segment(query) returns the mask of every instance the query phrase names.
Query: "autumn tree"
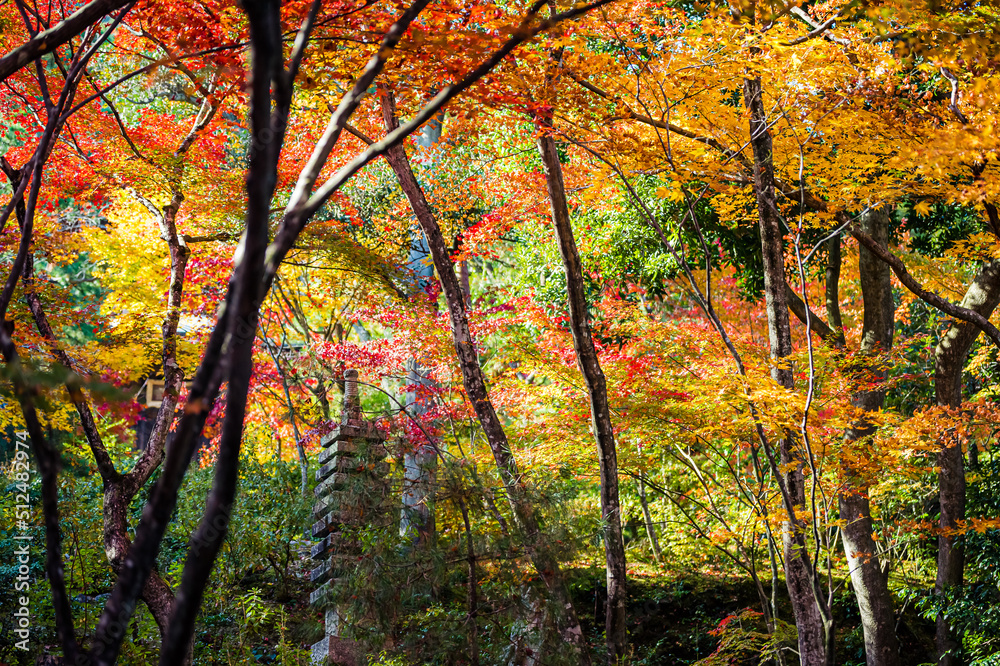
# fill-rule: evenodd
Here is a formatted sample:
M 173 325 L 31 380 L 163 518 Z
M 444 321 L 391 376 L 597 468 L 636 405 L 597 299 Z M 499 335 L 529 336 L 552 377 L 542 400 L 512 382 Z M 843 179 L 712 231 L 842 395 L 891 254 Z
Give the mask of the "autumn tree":
M 482 57 L 452 83 L 446 85 L 408 123 L 390 129 L 385 138 L 367 148 L 324 181 L 319 179 L 344 127 L 415 18 L 428 3 L 416 3 L 388 22 L 375 54 L 333 112 L 328 125 L 299 174 L 280 224 L 269 241 L 270 203 L 279 187 L 279 162 L 292 113 L 294 84 L 315 26 L 326 25 L 318 1 L 297 17 L 301 22 L 288 60 L 282 55 L 282 23 L 278 3 L 246 3 L 245 10 L 253 56 L 249 85 L 249 161 L 246 183 L 247 201 L 241 242 L 227 292 L 189 392 L 187 403 L 131 544 L 120 563 L 119 576 L 99 624 L 92 656 L 98 663 L 115 663 L 124 628 L 151 576 L 155 558 L 198 438 L 223 383 L 227 385 L 215 477 L 200 527 L 192 537 L 180 585 L 166 625 L 160 663 L 176 663 L 185 659 L 202 593 L 225 535 L 234 497 L 259 311 L 281 263 L 312 216 L 348 179 L 371 160 L 391 150 L 453 98 L 477 82 L 522 42 L 589 7 L 574 8 L 547 20 L 537 20 L 538 4 L 514 22 L 518 28 L 487 46 Z M 57 455 L 49 446 L 36 413 L 29 379 L 15 374 L 17 389 L 45 485 L 49 570 L 65 657 L 74 662 L 79 651 L 62 580 L 56 491 Z M 111 31 L 93 32 L 94 46 L 76 51 L 58 104 L 47 103 L 49 118 L 31 164 L 32 178 L 21 178 L 4 216 L 9 215 L 31 182 L 26 202 L 19 252 L 4 292 L 7 304 L 23 275 L 44 162 L 82 78 L 83 67 Z M 185 255 L 175 224 L 181 200 L 184 155 L 217 111 L 210 90 L 188 139 L 179 145 L 167 170 L 170 200 L 163 212 L 164 237 L 173 248 L 171 298 L 180 297 Z M 183 379 L 173 360 L 171 346 L 177 329 L 165 326 L 164 365 L 170 382 Z M 17 367 L 17 351 L 6 327 L 1 341 L 8 364 Z M 19 52 L 35 58 L 46 48 L 29 41 Z M 547 559 L 538 567 L 543 576 L 551 576 L 558 567 Z M 122 126 L 123 137 L 137 156 L 141 154 Z M 173 405 L 160 411 L 162 422 L 173 414 Z M 176 302 L 168 310 L 168 324 L 177 316 Z M 90 10 L 83 15 L 93 21 L 101 15 Z M 119 15 L 110 28 L 115 28 L 125 15 Z M 499 457 L 501 468 L 509 467 L 503 456 Z
M 819 13 L 751 5 L 731 6 L 729 13 L 673 14 L 674 23 L 645 23 L 636 37 L 638 11 L 608 20 L 606 37 L 618 46 L 614 53 L 638 74 L 627 77 L 606 54 L 574 54 L 565 67 L 578 89 L 566 88 L 563 112 L 577 128 L 565 134 L 604 163 L 606 170 L 627 180 L 635 173 L 669 174 L 664 194 L 690 207 L 709 195 L 722 215 L 743 215 L 752 192 L 763 256 L 761 288 L 768 303 L 771 351 L 776 360 L 790 356 L 793 348 L 788 316 L 789 307 L 822 341 L 843 346 L 838 299 L 840 233 L 846 231 L 862 246 L 861 281 L 865 299 L 860 358 L 872 359 L 854 367 L 864 387 L 856 393 L 856 406 L 864 411 L 878 411 L 884 392 L 868 388 L 887 373 L 879 358 L 891 347 L 893 322 L 888 266 L 914 294 L 962 321 L 988 329 L 986 319 L 939 298 L 906 274 L 905 264 L 888 251 L 889 211 L 896 200 L 935 188 L 926 180 L 902 180 L 885 169 L 886 160 L 898 165 L 924 151 L 918 147 L 905 158 L 892 158 L 894 143 L 914 141 L 897 122 L 908 114 L 918 137 L 927 129 L 939 134 L 943 115 L 906 112 L 897 106 L 896 83 L 886 83 L 882 94 L 873 79 L 887 80 L 886 71 L 905 71 L 914 55 L 928 52 L 931 37 L 953 18 L 932 17 L 914 5 L 895 5 L 868 13 L 846 6 Z M 844 544 L 862 613 L 869 663 L 897 663 L 897 642 L 885 566 L 876 554 L 865 480 L 848 461 L 840 492 L 840 518 L 848 521 Z M 804 507 L 802 467 L 813 458 L 804 422 L 798 445 L 782 436 L 782 466 L 793 470 L 779 485 L 786 502 L 786 574 L 799 626 L 800 652 L 810 664 L 832 660 L 832 618 L 805 550 L 806 524 L 797 525 L 795 506 Z M 783 238 L 817 226 L 828 245 L 827 325 L 786 282 L 801 269 L 803 255 L 815 256 L 808 245 L 799 256 Z M 952 89 L 937 102 L 964 124 L 956 75 L 945 65 L 940 80 Z M 676 36 L 683 28 L 685 48 L 662 59 L 651 45 Z M 720 29 L 751 36 L 745 49 L 717 51 L 714 44 L 745 44 L 741 41 L 714 40 Z M 962 505 L 954 474 L 943 464 L 942 480 L 947 484 L 945 507 Z M 862 416 L 847 432 L 848 441 L 863 441 L 874 434 Z M 857 69 L 862 68 L 861 86 L 875 94 L 862 104 L 849 96 Z M 828 186 L 851 172 L 865 174 L 863 182 L 835 193 Z M 971 46 L 974 20 L 967 16 L 951 42 Z M 750 116 L 749 134 L 742 129 L 733 96 L 735 88 L 742 90 L 743 111 Z M 579 96 L 589 92 L 599 126 L 580 113 Z M 710 278 L 698 297 L 707 317 L 713 318 Z M 775 361 L 776 382 L 792 388 L 792 370 Z M 974 177 L 958 159 L 954 165 L 984 189 L 983 166 Z M 871 115 L 873 134 L 858 132 L 858 118 Z M 703 244 L 693 207 L 685 223 Z M 943 448 L 953 467 L 962 459 L 952 446 Z M 957 523 L 955 509 L 945 509 L 944 516 L 951 531 Z M 791 70 L 805 88 L 787 86 Z M 942 537 L 942 553 L 951 552 L 951 537 Z M 953 189 L 932 196 L 964 197 Z M 744 62 L 755 63 L 749 75 L 739 70 Z M 940 176 L 946 171 L 940 160 L 931 167 Z M 676 249 L 675 241 L 663 236 L 664 248 Z M 953 145 L 935 133 L 941 147 Z M 954 570 L 954 564 L 944 564 L 939 570 Z M 926 160 L 910 168 L 925 169 Z M 981 91 L 992 85 L 983 78 Z
M 48 574 L 64 658 L 114 663 L 139 598 L 149 607 L 161 634 L 161 664 L 188 661 L 198 609 L 230 527 L 248 425 L 269 432 L 277 458 L 297 459 L 299 493 L 309 488 L 309 448 L 337 409 L 333 397 L 348 365 L 371 370 L 368 387 L 393 413 L 383 421 L 421 445 L 404 452 L 404 528 L 433 560 L 431 498 L 440 491 L 443 525 L 459 538 L 468 658 L 476 663 L 485 605 L 475 523 L 479 508 L 514 551 L 503 562 L 531 563 L 517 611 L 529 628 L 553 624 L 541 653 L 568 643 L 567 656 L 584 664 L 592 657 L 565 566 L 533 484 L 536 470 L 565 475 L 591 493 L 589 539 L 602 547 L 606 588 L 604 650 L 609 664 L 628 658 L 625 545 L 639 509 L 654 556 L 694 541 L 751 580 L 765 633 L 758 656 L 782 663 L 835 664 L 838 593 L 849 579 L 869 664 L 902 664 L 897 573 L 915 564 L 888 527 L 936 539 L 934 614 L 938 663 L 961 664 L 963 645 L 952 610 L 965 582 L 967 536 L 995 524 L 967 518 L 967 472 L 977 470 L 984 404 L 971 405 L 964 380 L 990 363 L 1000 332 L 991 321 L 998 303 L 994 15 L 989 3 L 659 3 L 534 4 L 253 2 L 156 5 L 95 1 L 71 6 L 17 2 L 3 6 L 3 169 L 9 189 L 0 218 L 6 277 L 0 297 L 0 343 L 19 410 L 3 417 L 27 428 L 42 479 Z M 104 485 L 104 551 L 116 578 L 92 645 L 78 645 L 60 550 L 59 452 L 46 430 L 80 431 Z M 206 435 L 215 478 L 174 590 L 156 565 L 184 480 Z M 148 445 L 126 472 L 110 442 L 123 436 L 99 416 L 127 417 L 133 401 L 109 406 L 103 383 L 130 388 L 160 372 L 166 389 Z M 103 301 L 77 308 L 48 276 L 82 258 L 93 259 Z M 913 523 L 886 498 L 913 477 L 936 485 L 935 526 Z M 71 236 L 62 231 L 66 201 L 106 223 Z M 921 373 L 933 375 L 933 395 L 900 397 L 896 388 Z M 798 657 L 792 657 L 782 595 L 791 602 Z M 130 525 L 129 507 L 148 494 L 141 521 Z M 920 249 L 925 235 L 945 239 L 933 253 Z M 519 637 L 511 637 L 513 659 L 529 658 Z M 684 526 L 657 531 L 656 513 Z M 927 313 L 918 341 L 912 318 Z M 80 342 L 74 326 L 97 331 Z

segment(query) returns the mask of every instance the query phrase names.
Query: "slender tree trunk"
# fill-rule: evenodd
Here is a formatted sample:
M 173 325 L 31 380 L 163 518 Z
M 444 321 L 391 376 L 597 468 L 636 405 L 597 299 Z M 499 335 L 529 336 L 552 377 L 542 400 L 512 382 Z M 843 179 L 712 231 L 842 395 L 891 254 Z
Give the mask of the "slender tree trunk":
M 606 628 L 607 662 L 614 665 L 624 658 L 626 647 L 626 564 L 622 530 L 616 445 L 610 411 L 605 376 L 599 362 L 591 331 L 581 261 L 573 233 L 566 196 L 563 175 L 555 143 L 550 133 L 551 123 L 539 120 L 544 133 L 538 138 L 538 146 L 545 172 L 553 223 L 566 275 L 570 322 L 577 362 L 585 380 L 591 409 L 592 425 L 598 451 L 602 519 L 605 523 L 604 536 L 607 587 Z
M 172 422 L 183 374 L 176 362 L 176 338 L 180 312 L 180 302 L 189 252 L 186 246 L 178 239 L 174 222 L 182 197 L 176 193 L 164 211 L 162 228 L 172 230 L 169 244 L 171 264 L 167 311 L 162 327 L 163 337 L 162 359 L 165 379 L 163 400 L 148 443 L 136 465 L 126 475 L 118 472 L 106 449 L 86 397 L 74 379 L 68 380 L 67 391 L 80 417 L 83 430 L 104 483 L 103 514 L 103 539 L 106 555 L 116 575 L 131 546 L 127 516 L 131 502 L 162 459 L 167 433 Z M 48 343 L 54 356 L 69 372 L 74 370 L 72 359 L 60 346 L 47 316 L 42 300 L 36 289 L 33 256 L 29 253 L 24 271 L 25 298 L 39 334 Z M 174 597 L 172 590 L 154 569 L 140 595 L 156 622 L 163 641 Z M 25 212 L 23 202 L 16 207 L 17 218 L 22 224 Z M 190 664 L 193 658 L 193 640 L 183 663 Z
M 770 527 L 765 523 L 765 533 L 767 545 L 769 571 L 771 588 L 768 606 L 770 611 L 764 611 L 765 618 L 770 617 L 771 624 L 768 628 L 773 635 L 776 629 L 779 615 L 778 601 L 779 577 L 779 569 L 777 553 L 777 545 Z M 779 649 L 775 657 L 776 666 L 785 666 L 787 659 L 783 649 Z
M 476 573 L 476 557 L 467 502 L 461 499 L 459 505 L 463 518 L 467 543 L 466 546 L 468 571 L 467 578 L 467 619 L 469 635 L 469 662 L 471 666 L 479 666 L 479 660 L 477 613 L 478 609 L 478 585 Z
M 228 383 L 225 408 L 212 487 L 206 499 L 202 519 L 191 537 L 169 624 L 167 638 L 160 654 L 159 666 L 169 666 L 180 661 L 185 646 L 194 638 L 196 618 L 213 566 L 228 532 L 238 483 L 240 453 L 253 365 L 253 348 L 258 329 L 260 305 L 270 285 L 261 279 L 266 263 L 269 212 L 278 178 L 278 164 L 291 96 L 291 81 L 285 77 L 279 21 L 280 3 L 275 0 L 242 3 L 250 28 L 252 72 L 249 80 L 250 94 L 249 118 L 252 136 L 260 138 L 263 129 L 268 127 L 272 141 L 251 142 L 246 181 L 247 200 L 244 231 L 241 241 L 242 251 L 234 269 L 227 301 L 232 307 L 231 317 L 226 320 L 226 357 L 224 375 Z M 214 346 L 210 339 L 206 359 Z
M 416 547 L 421 548 L 432 544 L 435 534 L 434 495 L 437 461 L 436 442 L 426 441 L 422 432 L 404 455 L 404 473 L 402 495 L 402 512 L 400 524 L 400 535 L 409 537 Z M 413 228 L 407 265 L 414 277 L 411 293 L 413 297 L 426 299 L 433 277 L 433 268 L 427 261 L 429 253 L 423 232 L 418 228 Z M 409 360 L 408 383 L 415 388 L 405 394 L 405 407 L 410 416 L 420 421 L 430 408 L 426 395 L 421 395 L 421 389 L 425 390 L 433 384 L 416 358 Z M 426 148 L 433 144 L 428 142 Z
M 460 281 L 462 288 L 463 294 L 465 298 L 467 307 L 471 306 L 470 268 L 468 259 L 460 262 Z
M 437 471 L 437 457 L 436 442 L 424 441 L 422 432 L 420 438 L 411 443 L 412 447 L 404 453 L 404 470 L 400 535 L 409 537 L 416 547 L 421 548 L 430 545 L 435 537 L 434 489 Z M 414 279 L 410 292 L 411 297 L 425 296 L 429 293 L 434 274 L 433 266 L 428 262 L 429 250 L 423 233 L 418 227 L 411 229 L 411 245 L 406 264 Z M 405 394 L 405 408 L 413 418 L 420 420 L 431 408 L 426 396 L 421 394 L 421 388 L 429 388 L 433 383 L 416 359 L 410 359 L 408 371 L 408 383 L 417 388 Z M 431 149 L 440 139 L 442 124 L 436 116 L 415 139 L 422 148 Z
M 170 265 L 167 305 L 161 328 L 162 334 L 161 362 L 164 381 L 164 394 L 148 441 L 141 457 L 132 470 L 118 478 L 105 477 L 104 500 L 104 544 L 106 554 L 114 572 L 119 575 L 132 545 L 127 516 L 131 502 L 163 460 L 169 433 L 174 420 L 185 375 L 177 360 L 177 340 L 186 272 L 190 251 L 182 235 L 177 232 L 177 216 L 185 196 L 181 190 L 186 163 L 184 158 L 200 133 L 214 117 L 218 107 L 206 100 L 189 133 L 183 138 L 174 154 L 175 161 L 169 173 L 172 196 L 160 215 L 160 237 L 168 246 Z M 167 630 L 175 598 L 170 586 L 153 567 L 140 595 L 153 616 L 161 635 L 161 646 L 168 644 Z M 189 664 L 193 661 L 194 639 L 192 635 L 178 663 Z M 86 431 L 88 419 L 83 419 Z
M 328 387 L 323 377 L 321 376 L 317 378 L 316 386 L 313 388 L 307 387 L 312 392 L 320 407 L 323 420 L 328 422 L 331 417 L 329 400 L 327 396 Z
M 648 539 L 656 562 L 661 563 L 661 550 L 658 540 L 656 528 L 652 519 L 647 499 L 645 483 L 641 477 L 638 481 L 638 492 L 643 514 Z
M 792 370 L 787 359 L 792 351 L 784 266 L 783 242 L 780 219 L 776 204 L 771 136 L 768 129 L 760 78 L 748 78 L 743 81 L 744 102 L 750 117 L 751 144 L 754 158 L 754 187 L 758 208 L 763 260 L 765 297 L 773 380 L 788 389 L 795 387 Z M 791 433 L 785 433 L 784 438 L 778 442 L 783 482 L 786 489 L 786 519 L 783 523 L 782 536 L 785 564 L 786 582 L 796 621 L 800 659 L 803 666 L 826 666 L 833 663 L 833 623 L 826 603 L 817 593 L 819 583 L 809 555 L 806 538 L 796 517 L 806 513 L 805 487 L 802 452 L 796 448 Z
M 939 341 L 935 354 L 935 392 L 938 405 L 958 409 L 962 403 L 962 378 L 965 362 L 972 345 L 980 332 L 978 327 L 968 322 L 954 321 Z M 944 435 L 938 455 L 940 514 L 939 525 L 942 530 L 953 530 L 965 517 L 965 499 L 966 491 L 964 461 L 961 445 Z M 948 589 L 961 586 L 964 578 L 964 548 L 962 535 L 940 535 L 938 543 L 938 566 L 935 590 L 937 594 L 944 595 Z M 961 305 L 989 318 L 1000 302 L 1000 262 L 991 262 L 985 266 L 970 286 Z M 960 666 L 960 637 L 956 636 L 943 612 L 937 617 L 936 645 L 939 666 Z
M 35 405 L 39 393 L 37 387 L 25 377 L 19 354 L 13 340 L 14 322 L 5 317 L 18 280 L 24 278 L 25 291 L 33 294 L 33 259 L 30 248 L 33 226 L 33 213 L 38 194 L 41 165 L 35 165 L 29 205 L 24 203 L 23 188 L 18 196 L 19 178 L 27 178 L 26 169 L 14 171 L 4 159 L 2 165 L 19 200 L 14 202 L 21 235 L 17 257 L 0 295 L 0 350 L 5 362 L 4 369 L 12 381 L 15 395 L 21 408 L 37 469 L 41 477 L 42 506 L 45 525 L 45 572 L 48 578 L 57 633 L 64 657 L 72 663 L 77 660 L 79 647 L 76 637 L 72 610 L 65 583 L 59 512 L 59 494 L 58 475 L 61 460 L 59 452 L 46 438 Z M 23 262 L 18 267 L 18 258 Z
M 300 492 L 303 496 L 307 495 L 308 484 L 309 480 L 308 473 L 308 458 L 305 452 L 298 426 L 294 403 L 290 391 L 288 377 L 281 363 L 280 357 L 281 351 L 287 341 L 283 338 L 276 352 L 270 340 L 264 336 L 264 343 L 274 364 L 282 385 L 283 393 L 289 412 L 289 419 L 291 423 L 297 451 L 300 471 Z M 281 441 L 278 437 L 278 461 L 281 462 Z
M 895 666 L 899 663 L 899 644 L 895 630 L 895 618 L 888 586 L 888 570 L 878 557 L 868 495 L 869 485 L 852 466 L 844 465 L 844 482 L 838 497 L 840 517 L 844 524 L 841 533 L 855 595 L 860 612 L 868 666 Z M 859 261 L 860 278 L 864 307 L 863 325 L 860 355 L 872 359 L 861 363 L 857 379 L 863 385 L 881 384 L 887 376 L 888 369 L 877 356 L 890 350 L 893 342 L 895 304 L 893 300 L 890 268 L 865 248 L 861 246 Z M 889 209 L 883 208 L 865 214 L 859 223 L 881 246 L 887 246 L 890 226 Z M 875 427 L 863 417 L 846 432 L 845 446 L 868 447 L 867 439 L 874 435 Z M 852 399 L 854 406 L 866 412 L 878 412 L 884 403 L 885 391 L 878 389 L 855 393 Z
M 435 536 L 434 490 L 437 468 L 436 442 L 426 441 L 421 431 L 416 440 L 411 442 L 412 448 L 404 453 L 404 473 L 402 495 L 402 514 L 400 524 L 400 535 L 408 537 L 417 548 L 422 548 L 433 543 Z M 419 387 L 429 386 L 430 381 L 425 375 L 421 366 L 415 359 L 410 359 L 411 367 L 408 372 L 408 382 L 417 389 L 406 393 L 405 400 L 406 409 L 412 417 L 420 421 L 429 410 L 426 397 L 419 394 Z
M 481 425 L 507 492 L 508 500 L 534 567 L 546 585 L 550 598 L 550 605 L 560 638 L 575 654 L 576 661 L 585 666 L 591 663 L 588 649 L 559 564 L 542 534 L 536 513 L 525 491 L 525 484 L 512 453 L 503 427 L 490 399 L 473 337 L 469 328 L 464 296 L 450 256 L 448 245 L 413 174 L 403 146 L 388 150 L 386 157 L 394 171 L 427 240 L 431 255 L 448 305 L 454 343 L 467 395 Z M 395 101 L 390 91 L 383 90 L 381 96 L 383 114 L 387 130 L 394 130 L 398 125 L 395 113 Z
M 844 337 L 842 319 L 840 307 L 839 286 L 842 260 L 841 253 L 841 237 L 839 234 L 827 241 L 828 253 L 828 259 L 825 274 L 825 299 L 827 314 L 827 320 L 830 327 L 834 332 L 841 345 L 844 345 Z

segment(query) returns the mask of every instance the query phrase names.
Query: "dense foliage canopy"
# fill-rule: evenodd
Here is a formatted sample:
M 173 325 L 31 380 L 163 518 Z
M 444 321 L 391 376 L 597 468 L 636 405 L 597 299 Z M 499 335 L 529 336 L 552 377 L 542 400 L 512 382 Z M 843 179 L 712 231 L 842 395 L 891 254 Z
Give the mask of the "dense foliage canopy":
M 1000 300 L 1000 4 L 990 0 L 487 1 L 267 0 L 10 0 L 0 4 L 0 421 L 5 494 L 0 535 L 0 663 L 303 664 L 341 640 L 344 664 L 850 664 L 1000 664 L 1000 362 L 994 313 Z M 324 522 L 331 488 L 350 472 L 359 480 L 337 552 Z M 386 458 L 370 464 L 334 445 L 343 432 L 366 433 Z

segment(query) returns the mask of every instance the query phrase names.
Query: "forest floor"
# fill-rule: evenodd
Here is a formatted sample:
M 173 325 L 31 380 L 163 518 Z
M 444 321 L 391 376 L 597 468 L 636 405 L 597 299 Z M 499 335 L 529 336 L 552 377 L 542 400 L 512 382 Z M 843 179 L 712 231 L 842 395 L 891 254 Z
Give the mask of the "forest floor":
M 752 583 L 743 577 L 716 571 L 711 573 L 691 568 L 686 572 L 664 567 L 656 568 L 640 564 L 630 568 L 628 613 L 630 645 L 629 666 L 685 666 L 700 662 L 704 666 L 758 666 L 765 638 L 757 594 Z M 566 569 L 576 607 L 585 631 L 595 646 L 601 646 L 604 620 L 605 583 L 603 567 L 579 565 Z M 837 664 L 845 666 L 864 666 L 864 653 L 857 609 L 848 586 L 842 585 L 834 599 L 834 611 L 837 630 Z M 309 583 L 298 579 L 286 598 L 268 600 L 283 605 L 289 616 L 284 639 L 304 646 L 322 636 L 319 614 L 308 605 Z M 898 625 L 902 644 L 902 663 L 914 666 L 930 662 L 933 651 L 933 623 L 908 610 Z M 221 661 L 209 655 L 213 643 L 219 648 L 225 640 L 222 635 L 234 629 L 229 623 L 213 626 L 210 620 L 202 625 L 198 643 L 208 650 L 205 663 L 234 663 L 232 659 Z M 256 637 L 260 647 L 251 650 L 257 663 L 276 663 L 274 648 L 281 639 L 276 632 L 264 630 Z M 784 595 L 783 582 L 779 582 L 779 614 L 784 621 L 791 621 L 791 609 Z M 784 634 L 788 647 L 794 647 L 794 634 L 787 627 Z M 249 588 L 259 584 L 262 580 L 245 580 Z M 787 664 L 795 666 L 793 655 Z
M 759 617 L 760 605 L 753 583 L 742 576 L 688 570 L 683 572 L 658 570 L 648 566 L 630 566 L 628 616 L 632 666 L 664 666 L 693 664 L 710 657 L 723 643 L 725 655 L 705 664 L 743 664 L 755 666 L 760 663 L 760 653 L 752 648 L 761 645 L 763 622 Z M 863 640 L 857 608 L 849 587 L 843 584 L 834 598 L 837 663 L 846 666 L 865 666 Z M 586 628 L 596 637 L 604 622 L 604 569 L 589 567 L 572 570 L 574 601 Z M 903 664 L 915 665 L 933 662 L 934 624 L 911 611 L 906 611 L 898 624 Z M 791 611 L 782 579 L 779 583 L 779 617 L 791 623 Z M 785 633 L 791 639 L 789 647 L 794 647 L 794 634 Z

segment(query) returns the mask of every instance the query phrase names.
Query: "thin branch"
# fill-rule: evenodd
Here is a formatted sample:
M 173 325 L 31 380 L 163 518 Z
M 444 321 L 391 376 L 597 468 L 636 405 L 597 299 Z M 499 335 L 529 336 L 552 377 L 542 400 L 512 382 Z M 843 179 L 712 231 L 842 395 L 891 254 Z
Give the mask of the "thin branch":
M 974 310 L 957 305 L 926 289 L 915 280 L 901 260 L 876 242 L 873 238 L 859 228 L 851 227 L 850 232 L 855 239 L 890 267 L 901 283 L 915 295 L 937 309 L 955 318 L 972 324 L 976 326 L 1000 348 L 1000 330 L 985 317 Z
M 940 70 L 941 74 L 951 83 L 951 91 L 949 108 L 963 125 L 967 125 L 969 121 L 959 108 L 958 104 L 959 98 L 959 82 L 957 78 L 948 67 L 941 66 Z
M 844 46 L 848 46 L 852 43 L 847 39 L 835 37 L 827 32 L 843 14 L 845 10 L 852 5 L 849 3 L 829 19 L 821 24 L 816 22 L 803 10 L 799 7 L 794 7 L 790 9 L 790 13 L 809 25 L 812 29 L 809 33 L 805 35 L 782 44 L 784 46 L 792 46 L 797 45 L 821 36 L 830 41 Z
M 94 0 L 53 27 L 37 34 L 12 52 L 0 59 L 0 81 L 4 80 L 13 73 L 44 55 L 53 51 L 84 31 L 89 29 L 107 15 L 114 11 L 133 3 L 135 0 Z
M 711 137 L 705 137 L 683 127 L 671 123 L 656 120 L 647 115 L 638 114 L 626 108 L 629 118 L 660 129 L 664 129 L 694 141 L 702 143 L 719 151 L 731 159 L 735 158 L 742 166 L 750 168 L 750 162 L 742 152 L 733 150 Z M 600 88 L 569 69 L 564 69 L 564 73 L 584 88 L 610 101 L 617 101 L 611 93 Z

